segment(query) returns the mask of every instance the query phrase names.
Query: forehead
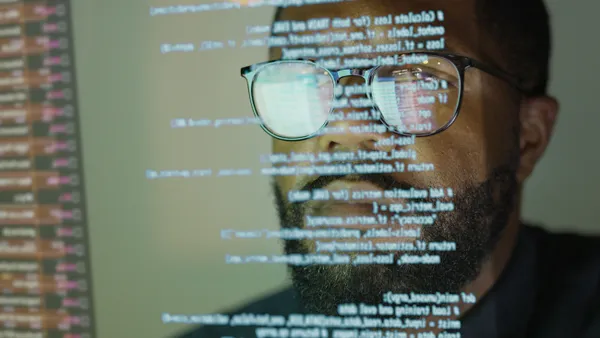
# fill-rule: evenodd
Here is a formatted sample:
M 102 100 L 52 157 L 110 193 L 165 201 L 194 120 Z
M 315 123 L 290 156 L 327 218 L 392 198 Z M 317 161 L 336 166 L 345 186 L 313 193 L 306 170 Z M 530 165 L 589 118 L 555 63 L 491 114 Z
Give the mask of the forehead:
M 477 0 L 348 0 L 322 4 L 285 7 L 284 12 L 286 17 L 290 18 L 296 15 L 308 17 L 314 15 L 319 16 L 319 14 L 328 16 L 332 14 L 339 14 L 359 16 L 369 14 L 383 14 L 394 13 L 398 14 L 425 10 L 444 10 L 450 13 L 455 13 L 470 9 L 473 10 Z
M 319 45 L 352 45 L 368 43 L 387 43 L 408 40 L 418 43 L 444 38 L 444 47 L 441 51 L 461 54 L 495 62 L 493 46 L 485 37 L 479 28 L 475 0 L 354 0 L 344 2 L 285 8 L 278 19 L 280 21 L 310 22 L 317 23 L 315 19 L 326 18 L 330 19 L 327 31 L 372 32 L 370 41 L 358 41 L 349 39 L 328 43 L 319 43 Z M 402 35 L 389 35 L 389 30 L 410 29 L 417 30 L 421 28 L 430 29 L 427 27 L 438 29 L 443 26 L 444 34 L 406 37 Z M 337 18 L 340 22 L 350 17 L 350 25 L 346 28 L 335 28 L 332 21 Z M 299 35 L 309 35 L 320 29 L 311 30 L 309 26 L 304 32 L 287 32 Z M 361 19 L 369 17 L 370 24 L 367 28 L 361 24 Z M 281 50 L 275 47 L 272 51 L 277 58 L 281 57 Z M 433 21 L 425 22 L 418 22 L 418 18 L 433 17 Z M 439 20 L 438 12 L 443 14 L 443 21 Z M 423 51 L 427 49 L 414 47 L 416 51 Z

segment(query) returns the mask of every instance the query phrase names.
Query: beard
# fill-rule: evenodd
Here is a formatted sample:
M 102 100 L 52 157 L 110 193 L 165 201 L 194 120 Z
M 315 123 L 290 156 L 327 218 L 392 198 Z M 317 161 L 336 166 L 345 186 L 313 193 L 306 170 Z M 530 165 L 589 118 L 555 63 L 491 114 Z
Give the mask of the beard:
M 518 188 L 515 161 L 509 165 L 497 167 L 483 183 L 477 183 L 456 191 L 453 198 L 454 211 L 439 213 L 434 224 L 422 226 L 421 239 L 426 242 L 452 242 L 456 244 L 456 250 L 435 252 L 440 258 L 440 264 L 417 264 L 389 265 L 376 264 L 354 265 L 350 264 L 338 265 L 311 265 L 305 266 L 289 265 L 293 284 L 300 297 L 300 302 L 308 313 L 336 316 L 339 304 L 381 304 L 385 293 L 415 293 L 426 294 L 439 292 L 458 293 L 466 285 L 476 279 L 484 262 L 489 258 L 508 222 L 509 217 L 514 209 Z M 305 203 L 289 203 L 273 181 L 275 201 L 282 228 L 305 228 L 304 219 L 311 211 Z M 386 175 L 353 175 L 352 180 L 366 181 L 384 189 L 406 189 L 412 187 L 428 191 L 428 187 L 415 187 Z M 285 254 L 313 254 L 310 242 L 303 240 L 286 240 L 284 246 Z M 340 176 L 323 176 L 301 188 L 308 191 L 321 188 L 334 181 L 345 178 Z M 428 198 L 423 201 L 435 203 L 435 199 Z

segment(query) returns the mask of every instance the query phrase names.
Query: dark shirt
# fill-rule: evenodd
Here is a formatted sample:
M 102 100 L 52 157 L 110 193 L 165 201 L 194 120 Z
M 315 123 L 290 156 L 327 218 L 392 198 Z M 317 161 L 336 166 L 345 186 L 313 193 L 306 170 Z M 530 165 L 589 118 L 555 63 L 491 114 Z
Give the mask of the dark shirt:
M 460 333 L 462 338 L 521 338 L 554 338 L 600 338 L 600 236 L 590 237 L 568 234 L 551 233 L 540 228 L 529 226 L 523 226 L 518 238 L 515 250 L 505 269 L 490 291 L 462 316 Z M 292 288 L 287 288 L 225 314 L 249 313 L 279 315 L 285 316 L 296 313 L 304 313 Z M 255 338 L 255 327 L 206 326 L 197 328 L 182 335 L 178 338 Z

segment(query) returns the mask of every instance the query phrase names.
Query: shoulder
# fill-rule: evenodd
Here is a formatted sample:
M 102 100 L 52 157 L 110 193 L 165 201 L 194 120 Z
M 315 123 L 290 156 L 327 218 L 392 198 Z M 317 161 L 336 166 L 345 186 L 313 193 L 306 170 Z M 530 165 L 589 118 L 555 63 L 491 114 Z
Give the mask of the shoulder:
M 530 236 L 534 237 L 546 256 L 542 259 L 552 259 L 556 263 L 567 263 L 567 266 L 578 266 L 590 264 L 589 268 L 600 270 L 600 265 L 594 264 L 600 262 L 600 235 L 594 234 L 585 235 L 562 231 L 550 231 L 534 225 L 527 225 L 526 230 Z M 573 261 L 576 257 L 578 261 Z
M 538 264 L 541 272 L 539 276 L 540 286 L 540 296 L 537 310 L 539 322 L 543 328 L 540 332 L 548 330 L 543 336 L 548 337 L 560 336 L 559 331 L 568 336 L 576 332 L 578 337 L 600 337 L 600 235 L 584 235 L 565 232 L 553 232 L 537 227 L 528 226 L 526 230 L 535 241 L 538 250 Z
M 585 235 L 566 232 L 554 232 L 533 226 L 527 226 L 527 230 L 531 236 L 535 238 L 536 245 L 539 249 L 538 254 L 538 261 L 544 269 L 545 277 L 550 278 L 557 284 L 562 284 L 586 286 L 589 292 L 594 292 L 600 294 L 600 235 Z
M 228 315 L 232 316 L 236 314 L 256 314 L 285 315 L 300 312 L 300 308 L 296 298 L 295 291 L 290 287 L 273 292 L 265 296 L 261 297 L 241 306 L 223 311 L 222 313 Z M 248 338 L 255 337 L 254 326 L 248 326 L 232 327 L 222 326 L 205 326 L 198 327 L 176 336 L 173 338 L 219 338 L 223 337 L 236 338 L 240 337 Z

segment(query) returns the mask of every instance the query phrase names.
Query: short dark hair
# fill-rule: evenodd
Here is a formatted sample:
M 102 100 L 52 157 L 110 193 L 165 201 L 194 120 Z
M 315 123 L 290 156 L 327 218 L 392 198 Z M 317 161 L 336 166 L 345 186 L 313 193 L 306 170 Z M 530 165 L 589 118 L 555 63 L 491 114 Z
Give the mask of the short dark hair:
M 549 76 L 549 66 L 551 51 L 551 36 L 549 15 L 544 0 L 476 0 L 476 12 L 479 24 L 489 37 L 499 44 L 503 53 L 504 62 L 512 68 L 506 70 L 522 79 L 528 89 L 527 94 L 531 96 L 546 95 Z M 285 8 L 277 7 L 275 14 L 274 21 L 279 21 Z

